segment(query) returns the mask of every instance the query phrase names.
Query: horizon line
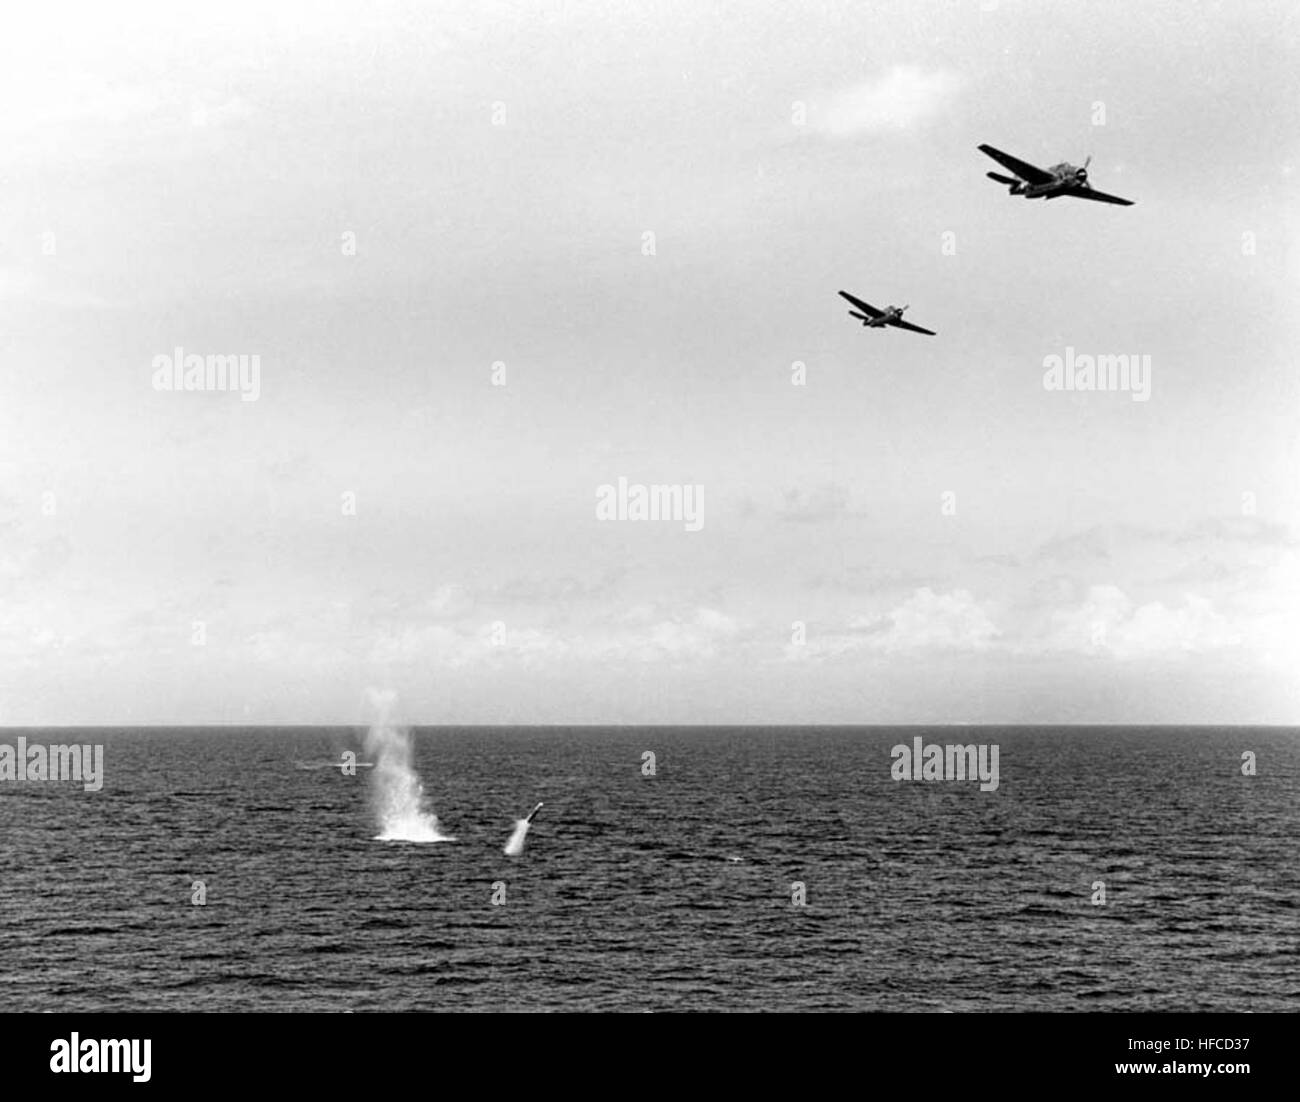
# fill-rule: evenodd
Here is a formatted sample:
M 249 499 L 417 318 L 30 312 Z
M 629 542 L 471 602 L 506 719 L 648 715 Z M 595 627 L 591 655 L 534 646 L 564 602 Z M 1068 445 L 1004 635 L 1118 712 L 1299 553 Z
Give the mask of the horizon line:
M 391 721 L 385 725 L 402 728 L 503 730 L 618 729 L 640 730 L 651 729 L 751 730 L 860 729 L 1003 728 L 1032 730 L 1065 728 L 1102 729 L 1135 727 L 1152 728 L 1214 729 L 1221 728 L 1300 729 L 1300 723 L 1202 722 L 1191 723 L 1169 722 L 1094 723 L 1082 722 L 1056 723 L 1018 723 L 996 722 L 966 723 L 768 723 L 756 724 L 734 723 L 555 723 L 533 724 L 493 723 L 430 723 Z M 0 731 L 87 730 L 106 730 L 123 729 L 143 731 L 174 730 L 241 730 L 256 729 L 301 730 L 368 728 L 376 725 L 375 721 L 350 723 L 243 723 L 57 724 L 0 725 Z

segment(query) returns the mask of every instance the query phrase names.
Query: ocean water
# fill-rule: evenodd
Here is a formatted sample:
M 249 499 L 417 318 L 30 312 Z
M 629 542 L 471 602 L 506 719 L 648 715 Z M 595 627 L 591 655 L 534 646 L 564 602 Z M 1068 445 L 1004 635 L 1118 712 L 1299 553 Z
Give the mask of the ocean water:
M 365 730 L 296 728 L 0 731 L 0 742 L 103 743 L 106 781 L 97 793 L 71 783 L 0 781 L 0 1010 L 345 1011 L 922 1011 L 1300 1010 L 1300 731 L 1279 729 L 989 728 L 422 728 L 411 733 L 411 774 L 394 757 L 350 776 L 331 766 L 349 749 L 366 762 Z M 928 742 L 998 744 L 1000 784 L 995 793 L 965 781 L 893 781 L 890 748 L 919 735 Z M 427 812 L 420 825 L 455 841 L 378 841 L 406 782 Z M 516 822 L 544 800 L 518 858 L 502 853 Z M 1257 776 L 1241 775 L 1241 753 L 1256 753 Z M 655 776 L 643 776 L 644 752 L 655 753 Z M 1095 881 L 1105 883 L 1106 904 L 1093 904 Z M 806 904 L 792 903 L 795 882 L 805 885 Z

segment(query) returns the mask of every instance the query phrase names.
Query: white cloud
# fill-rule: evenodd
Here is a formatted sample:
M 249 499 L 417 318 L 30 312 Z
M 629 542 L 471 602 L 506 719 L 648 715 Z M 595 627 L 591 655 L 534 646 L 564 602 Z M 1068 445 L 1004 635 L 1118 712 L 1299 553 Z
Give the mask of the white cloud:
M 605 630 L 582 644 L 580 649 L 585 657 L 610 660 L 631 659 L 643 661 L 706 659 L 715 657 L 722 646 L 730 644 L 739 633 L 739 624 L 725 614 L 706 607 L 699 607 L 690 613 L 665 617 L 651 606 L 640 605 L 630 610 L 612 630 Z
M 953 74 L 938 71 L 928 72 L 911 66 L 897 66 L 883 76 L 833 95 L 822 105 L 814 105 L 811 120 L 818 130 L 833 137 L 842 137 L 871 132 L 907 129 L 931 118 L 942 109 L 960 83 Z
M 1256 587 L 1237 596 L 1235 603 L 1237 611 L 1236 622 L 1248 644 L 1257 648 L 1268 664 L 1290 671 L 1300 668 L 1300 554 L 1287 550 L 1262 572 Z
M 691 619 L 683 620 L 678 619 L 662 621 L 656 624 L 650 632 L 650 645 L 663 653 L 675 657 L 693 657 L 708 658 L 713 657 L 718 646 L 734 636 L 737 631 L 737 624 L 728 617 L 712 609 L 700 608 Z
M 936 595 L 928 586 L 917 590 L 900 605 L 886 615 L 859 617 L 850 623 L 849 630 L 824 634 L 811 630 L 803 645 L 790 644 L 785 647 L 786 657 L 792 659 L 833 657 L 857 650 L 869 650 L 887 653 L 927 649 L 968 650 L 986 650 L 1000 634 L 986 607 L 964 589 Z
M 888 652 L 928 648 L 967 649 L 985 649 L 999 633 L 984 607 L 967 590 L 956 590 L 946 594 L 936 594 L 926 587 L 918 590 L 885 618 L 857 623 L 859 627 L 878 628 L 887 620 L 888 626 L 867 636 L 868 646 Z
M 1119 661 L 1176 657 L 1248 644 L 1278 656 L 1295 652 L 1297 632 L 1279 616 L 1225 614 L 1210 598 L 1186 592 L 1177 603 L 1154 601 L 1137 604 L 1114 584 L 1091 586 L 1082 601 L 1045 611 L 1043 619 L 1021 617 L 1014 623 L 995 623 L 990 602 L 978 600 L 964 588 L 940 594 L 923 587 L 886 614 L 857 617 L 844 629 L 825 632 L 810 626 L 805 643 L 785 646 L 786 659 L 830 658 L 854 652 L 874 652 L 888 655 L 923 650 L 942 650 L 1026 655 L 1064 652 L 1108 657 Z
M 1190 593 L 1184 594 L 1182 604 L 1172 607 L 1158 601 L 1136 606 L 1123 591 L 1112 585 L 1091 586 L 1085 600 L 1077 606 L 1053 612 L 1045 649 L 1107 654 L 1119 659 L 1165 657 L 1237 645 L 1242 639 L 1230 622 L 1215 609 L 1212 600 Z

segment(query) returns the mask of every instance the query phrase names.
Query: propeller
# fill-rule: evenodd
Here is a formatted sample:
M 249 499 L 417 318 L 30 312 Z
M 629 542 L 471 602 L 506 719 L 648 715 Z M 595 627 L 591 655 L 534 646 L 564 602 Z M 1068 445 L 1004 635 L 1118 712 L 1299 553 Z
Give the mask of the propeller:
M 1090 153 L 1086 158 L 1084 164 L 1076 171 L 1076 178 L 1082 182 L 1086 182 L 1088 178 L 1088 167 L 1092 159 L 1092 155 Z

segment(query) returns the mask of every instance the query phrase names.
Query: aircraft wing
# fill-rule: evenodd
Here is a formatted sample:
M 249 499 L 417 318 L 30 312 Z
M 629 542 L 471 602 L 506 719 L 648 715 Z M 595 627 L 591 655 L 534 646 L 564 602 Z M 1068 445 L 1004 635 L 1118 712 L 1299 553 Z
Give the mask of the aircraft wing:
M 982 144 L 977 148 L 1027 182 L 1033 184 L 1042 184 L 1050 182 L 1055 178 L 1051 173 L 1027 163 L 986 144 Z
M 846 292 L 842 290 L 837 293 L 873 319 L 883 316 L 883 312 Z
M 1078 188 L 1069 190 L 1067 194 L 1077 197 L 1119 205 L 1134 205 L 1132 201 L 1097 191 L 1091 188 Z
M 900 319 L 893 319 L 886 324 L 929 335 L 938 335 L 934 332 L 923 328 Z

